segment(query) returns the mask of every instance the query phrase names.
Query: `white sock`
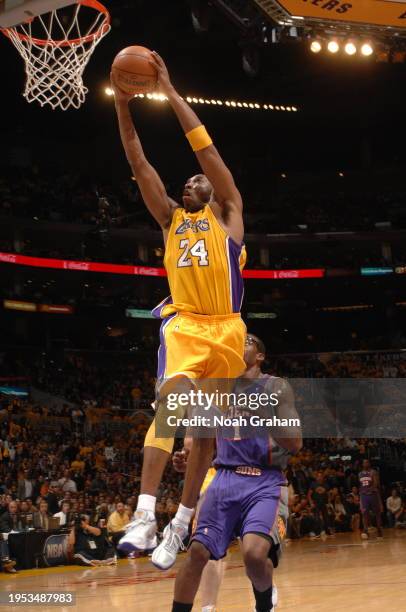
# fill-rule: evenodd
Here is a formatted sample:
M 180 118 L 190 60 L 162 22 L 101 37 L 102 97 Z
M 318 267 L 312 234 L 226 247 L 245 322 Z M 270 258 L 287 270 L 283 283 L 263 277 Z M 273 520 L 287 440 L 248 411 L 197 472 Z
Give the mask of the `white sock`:
M 176 514 L 173 520 L 175 524 L 181 525 L 185 527 L 188 527 L 192 517 L 194 513 L 194 508 L 188 508 L 186 507 L 181 504 L 180 503 Z
M 146 494 L 140 494 L 138 498 L 137 506 L 136 510 L 142 510 L 152 512 L 150 513 L 155 514 L 156 501 L 156 497 Z
M 215 606 L 211 605 L 206 606 L 202 607 L 202 612 L 214 612 L 215 610 Z

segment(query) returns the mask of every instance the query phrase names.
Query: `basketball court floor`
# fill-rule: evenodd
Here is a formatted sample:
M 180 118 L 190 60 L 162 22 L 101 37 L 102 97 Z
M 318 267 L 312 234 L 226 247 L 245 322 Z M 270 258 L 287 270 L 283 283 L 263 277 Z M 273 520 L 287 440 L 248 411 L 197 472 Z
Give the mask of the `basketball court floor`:
M 279 591 L 279 602 L 278 611 L 325 612 L 335 612 L 342 609 L 348 612 L 404 612 L 406 608 L 406 531 L 385 530 L 385 539 L 381 541 L 372 538 L 367 542 L 362 542 L 358 535 L 344 534 L 326 540 L 294 541 L 285 546 L 284 556 L 276 575 L 276 581 Z M 50 610 L 76 611 L 80 612 L 122 610 L 142 612 L 170 611 L 175 576 L 182 559 L 182 554 L 175 567 L 167 572 L 160 572 L 154 568 L 148 559 L 120 560 L 117 567 L 99 568 L 65 567 L 25 571 L 15 575 L 0 574 L 0 591 L 29 592 L 64 590 L 76 592 L 76 606 L 66 607 L 46 607 Z M 218 605 L 219 612 L 231 610 L 249 612 L 253 610 L 253 598 L 250 585 L 245 575 L 239 548 L 235 546 L 229 552 L 228 563 Z M 34 607 L 23 605 L 24 611 L 39 610 L 41 606 Z M 194 610 L 200 610 L 200 602 L 197 598 Z M 7 605 L 7 610 L 17 611 L 17 607 Z

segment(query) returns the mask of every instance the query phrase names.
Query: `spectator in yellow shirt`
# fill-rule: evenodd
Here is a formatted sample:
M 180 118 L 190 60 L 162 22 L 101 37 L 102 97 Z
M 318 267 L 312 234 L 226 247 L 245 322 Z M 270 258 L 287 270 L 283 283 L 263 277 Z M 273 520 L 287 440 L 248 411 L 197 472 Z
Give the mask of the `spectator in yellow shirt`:
M 83 473 L 85 467 L 85 463 L 82 458 L 80 454 L 77 454 L 76 458 L 71 464 L 71 468 L 74 472 L 78 472 Z
M 108 519 L 107 526 L 108 532 L 115 546 L 121 538 L 125 532 L 125 526 L 131 521 L 129 513 L 126 510 L 123 502 L 119 501 L 116 505 L 116 510 L 110 514 Z
M 88 446 L 85 445 L 80 448 L 80 455 L 85 457 L 88 455 L 92 453 L 93 449 L 90 445 Z

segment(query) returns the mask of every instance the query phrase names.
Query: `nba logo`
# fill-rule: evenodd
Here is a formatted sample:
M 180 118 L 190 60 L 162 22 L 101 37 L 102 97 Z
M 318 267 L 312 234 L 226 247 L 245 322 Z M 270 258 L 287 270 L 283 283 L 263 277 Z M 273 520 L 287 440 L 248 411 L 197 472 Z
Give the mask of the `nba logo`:
M 208 528 L 206 528 L 208 527 L 204 528 L 204 534 L 207 535 L 208 533 Z

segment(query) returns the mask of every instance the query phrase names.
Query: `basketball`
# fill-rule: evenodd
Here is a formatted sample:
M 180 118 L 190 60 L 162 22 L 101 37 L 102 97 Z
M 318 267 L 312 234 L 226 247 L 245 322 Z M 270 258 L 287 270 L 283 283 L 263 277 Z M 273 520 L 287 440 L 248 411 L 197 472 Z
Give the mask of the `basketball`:
M 157 81 L 157 70 L 148 62 L 152 57 L 151 51 L 145 47 L 139 46 L 131 46 L 122 50 L 115 58 L 112 66 L 112 70 L 118 87 L 126 93 L 131 94 L 146 93 L 150 92 L 155 88 Z

